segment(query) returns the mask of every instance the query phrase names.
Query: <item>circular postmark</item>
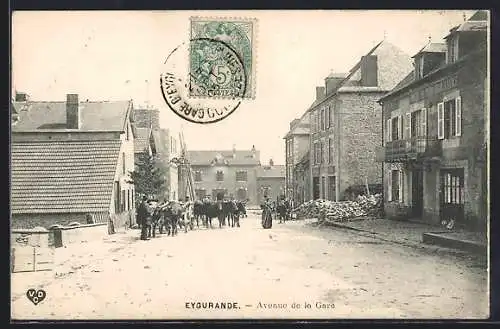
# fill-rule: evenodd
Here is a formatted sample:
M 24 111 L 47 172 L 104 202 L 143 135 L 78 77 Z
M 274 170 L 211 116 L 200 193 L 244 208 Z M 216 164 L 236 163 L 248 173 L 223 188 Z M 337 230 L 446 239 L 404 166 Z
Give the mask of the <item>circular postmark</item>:
M 242 59 L 229 45 L 222 41 L 205 38 L 192 39 L 187 43 L 183 43 L 172 51 L 165 62 L 160 81 L 162 95 L 166 103 L 173 112 L 185 120 L 195 123 L 205 124 L 217 122 L 225 118 L 238 108 L 246 92 L 247 80 L 247 74 Z

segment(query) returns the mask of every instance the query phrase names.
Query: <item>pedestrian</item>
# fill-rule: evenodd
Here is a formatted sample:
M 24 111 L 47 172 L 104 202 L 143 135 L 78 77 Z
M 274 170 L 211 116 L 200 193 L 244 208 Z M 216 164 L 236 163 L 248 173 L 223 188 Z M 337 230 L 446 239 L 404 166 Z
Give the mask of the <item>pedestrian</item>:
M 272 228 L 272 204 L 271 200 L 269 200 L 268 196 L 266 196 L 262 207 L 263 209 L 262 222 L 262 226 L 264 229 L 268 229 Z
M 148 227 L 147 222 L 150 217 L 150 213 L 149 208 L 147 201 L 147 196 L 144 195 L 140 204 L 137 210 L 137 216 L 138 222 L 141 227 L 141 232 L 140 239 L 143 240 L 149 240 L 148 235 Z

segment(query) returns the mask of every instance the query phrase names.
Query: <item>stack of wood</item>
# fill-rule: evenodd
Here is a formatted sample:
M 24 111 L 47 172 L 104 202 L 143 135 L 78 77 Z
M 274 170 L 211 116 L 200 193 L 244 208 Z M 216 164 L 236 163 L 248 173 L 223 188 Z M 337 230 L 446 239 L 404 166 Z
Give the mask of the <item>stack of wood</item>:
M 382 209 L 382 198 L 380 194 L 375 194 L 377 195 L 360 196 L 354 201 L 345 201 L 337 202 L 319 199 L 307 202 L 295 209 L 298 218 L 317 218 L 321 221 L 346 221 L 362 217 L 376 217 L 380 216 Z

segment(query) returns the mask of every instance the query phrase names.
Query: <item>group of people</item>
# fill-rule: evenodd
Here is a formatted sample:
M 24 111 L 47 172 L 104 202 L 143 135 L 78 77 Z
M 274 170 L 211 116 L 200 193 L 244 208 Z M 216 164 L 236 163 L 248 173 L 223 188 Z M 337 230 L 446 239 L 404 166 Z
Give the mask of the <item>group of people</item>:
M 262 213 L 262 228 L 267 229 L 272 228 L 273 215 L 279 218 L 279 223 L 283 223 L 287 220 L 292 219 L 292 213 L 293 205 L 292 201 L 283 197 L 275 201 L 270 199 L 268 196 L 265 196 L 264 201 L 261 205 Z

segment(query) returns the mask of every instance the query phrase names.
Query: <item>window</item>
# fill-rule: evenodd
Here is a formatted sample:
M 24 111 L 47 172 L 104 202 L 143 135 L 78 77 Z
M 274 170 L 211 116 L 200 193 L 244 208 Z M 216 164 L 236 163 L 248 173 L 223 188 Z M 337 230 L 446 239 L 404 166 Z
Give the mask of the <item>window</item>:
M 447 170 L 442 177 L 443 195 L 444 203 L 449 204 L 464 204 L 464 179 L 463 174 L 459 174 L 459 170 Z
M 333 106 L 329 106 L 329 127 L 333 127 L 334 125 L 334 108 Z
M 329 106 L 325 108 L 325 129 L 329 129 L 330 127 L 330 108 Z
M 415 63 L 417 75 L 417 78 L 422 78 L 424 74 L 423 75 L 424 69 L 423 71 L 424 65 L 424 56 L 423 54 L 421 55 L 415 59 Z
M 122 156 L 122 173 L 125 174 L 126 174 L 126 163 L 125 154 L 123 151 Z
M 321 114 L 320 121 L 320 129 L 323 130 L 325 129 L 325 112 L 324 108 L 322 108 L 320 114 L 321 112 L 320 116 Z
M 456 35 L 449 40 L 448 49 L 448 62 L 451 63 L 457 61 L 459 53 L 459 42 L 458 35 Z
M 388 201 L 394 201 L 403 202 L 403 194 L 404 176 L 404 172 L 401 170 L 392 170 L 389 176 L 388 177 Z
M 224 175 L 223 171 L 219 170 L 218 170 L 216 174 L 216 181 L 223 181 L 224 179 Z
M 324 149 L 323 149 L 324 147 L 323 142 L 320 142 L 319 145 L 319 150 L 320 154 L 319 159 L 320 163 L 324 163 L 324 152 L 323 154 Z
M 121 211 L 122 212 L 126 211 L 126 192 L 127 191 L 123 190 L 121 192 L 121 203 L 120 207 Z
M 206 194 L 206 190 L 204 189 L 196 189 L 195 191 L 196 197 L 200 200 L 205 198 Z
M 387 126 L 386 124 L 387 132 L 387 141 L 393 141 L 397 140 L 402 139 L 402 120 L 401 116 L 397 116 L 395 117 L 387 120 Z
M 427 112 L 425 108 L 424 109 L 418 110 L 411 113 L 411 118 L 409 119 L 410 125 L 409 137 L 423 137 L 427 136 Z
M 318 163 L 318 144 L 316 140 L 313 145 L 313 163 L 316 164 Z
M 236 174 L 236 181 L 247 181 L 247 171 L 237 171 Z
M 242 188 L 239 188 L 237 191 L 237 199 L 240 200 L 246 200 L 247 198 L 247 193 L 246 189 Z
M 201 182 L 202 180 L 202 175 L 201 171 L 195 171 L 194 173 L 195 175 L 195 179 L 193 179 L 197 182 Z
M 334 163 L 334 140 L 333 138 L 329 138 L 329 153 L 328 151 L 329 159 L 329 163 L 332 164 Z
M 452 137 L 456 137 L 461 136 L 462 123 L 461 112 L 461 98 L 457 96 L 457 98 L 443 102 L 438 104 L 438 139 L 448 139 Z

